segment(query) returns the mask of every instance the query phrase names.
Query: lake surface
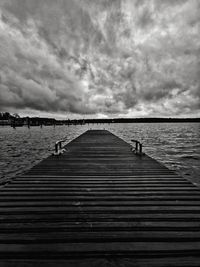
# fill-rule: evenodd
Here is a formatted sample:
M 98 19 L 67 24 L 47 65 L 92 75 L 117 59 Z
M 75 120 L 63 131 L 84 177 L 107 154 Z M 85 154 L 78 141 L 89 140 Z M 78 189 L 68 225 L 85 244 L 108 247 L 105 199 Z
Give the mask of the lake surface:
M 161 162 L 171 169 L 172 169 L 196 183 L 200 184 L 200 123 L 124 123 L 122 124 L 92 124 L 80 126 L 56 126 L 55 128 L 52 126 L 46 126 L 42 128 L 38 127 L 32 127 L 29 129 L 26 127 L 20 127 L 16 129 L 9 127 L 0 127 L 0 143 L 1 147 L 0 158 L 0 177 L 1 181 L 9 179 L 24 172 L 45 158 L 53 153 L 55 142 L 60 139 L 67 138 L 67 143 L 88 129 L 105 129 L 109 130 L 129 143 L 131 139 L 136 139 L 142 142 L 144 146 L 144 152 Z

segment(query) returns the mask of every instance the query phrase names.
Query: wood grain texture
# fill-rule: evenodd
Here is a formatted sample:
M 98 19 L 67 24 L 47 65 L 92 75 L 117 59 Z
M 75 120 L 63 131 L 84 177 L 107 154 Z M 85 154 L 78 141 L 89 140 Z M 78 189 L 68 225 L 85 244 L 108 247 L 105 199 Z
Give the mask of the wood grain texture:
M 113 134 L 105 130 L 89 130 L 65 146 L 66 151 L 61 155 L 48 157 L 23 175 L 16 177 L 9 183 L 0 188 L 0 266 L 81 266 L 142 266 L 157 266 L 161 267 L 174 266 L 200 266 L 200 190 L 190 182 L 178 175 L 147 155 L 140 156 L 133 153 L 129 144 Z

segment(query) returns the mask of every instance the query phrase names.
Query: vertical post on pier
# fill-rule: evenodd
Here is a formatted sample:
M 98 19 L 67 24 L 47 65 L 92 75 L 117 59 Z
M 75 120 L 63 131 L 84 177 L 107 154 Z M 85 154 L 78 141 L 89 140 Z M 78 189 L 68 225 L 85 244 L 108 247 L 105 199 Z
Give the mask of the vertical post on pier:
M 62 142 L 60 140 L 59 145 L 59 151 L 61 151 L 62 147 Z
M 139 147 L 139 154 L 142 155 L 142 144 L 140 142 Z
M 135 150 L 137 153 L 138 149 L 138 141 L 136 141 L 135 144 Z
M 29 130 L 30 128 L 30 119 L 31 118 L 27 117 L 27 124 Z
M 56 143 L 55 146 L 55 154 L 58 154 L 58 143 Z

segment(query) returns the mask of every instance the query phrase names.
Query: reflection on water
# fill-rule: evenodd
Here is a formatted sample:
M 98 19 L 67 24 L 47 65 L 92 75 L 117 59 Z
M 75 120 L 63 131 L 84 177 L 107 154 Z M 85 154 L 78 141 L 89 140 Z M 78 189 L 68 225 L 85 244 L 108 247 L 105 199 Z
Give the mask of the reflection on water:
M 144 147 L 144 152 L 163 163 L 170 168 L 186 176 L 196 182 L 200 181 L 199 173 L 200 173 L 200 123 L 135 123 L 133 124 L 99 124 L 79 126 L 56 126 L 55 128 L 52 126 L 47 126 L 42 128 L 38 127 L 33 127 L 29 129 L 25 127 L 21 127 L 14 130 L 10 127 L 0 127 L 0 134 L 1 151 L 0 156 L 0 175 L 1 179 L 7 179 L 23 172 L 31 167 L 52 153 L 54 148 L 54 143 L 58 140 L 67 137 L 67 140 L 70 141 L 88 129 L 107 129 L 130 143 L 131 138 L 137 139 L 143 143 Z

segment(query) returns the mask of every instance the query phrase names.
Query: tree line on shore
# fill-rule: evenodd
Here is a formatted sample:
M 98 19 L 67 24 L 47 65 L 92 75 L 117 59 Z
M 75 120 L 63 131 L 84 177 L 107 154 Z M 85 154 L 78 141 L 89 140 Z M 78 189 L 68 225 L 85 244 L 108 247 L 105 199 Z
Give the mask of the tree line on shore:
M 0 112 L 0 125 L 9 125 L 14 127 L 27 125 L 28 126 L 33 126 L 62 125 L 81 125 L 89 123 L 148 123 L 181 122 L 200 122 L 200 118 L 161 118 L 157 117 L 153 118 L 111 118 L 105 119 L 107 118 L 101 119 L 75 119 L 57 120 L 54 118 L 31 117 L 21 117 L 17 114 L 16 113 L 11 115 L 9 112 Z

